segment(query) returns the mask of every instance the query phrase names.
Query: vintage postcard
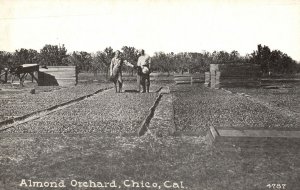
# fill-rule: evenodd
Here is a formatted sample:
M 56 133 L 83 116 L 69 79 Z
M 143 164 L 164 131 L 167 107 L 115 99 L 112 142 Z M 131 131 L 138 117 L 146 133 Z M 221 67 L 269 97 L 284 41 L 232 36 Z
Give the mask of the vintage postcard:
M 295 190 L 300 188 L 300 1 L 293 0 L 147 0 L 0 0 L 0 190 L 72 189 L 81 190 L 103 189 L 140 190 L 184 190 Z

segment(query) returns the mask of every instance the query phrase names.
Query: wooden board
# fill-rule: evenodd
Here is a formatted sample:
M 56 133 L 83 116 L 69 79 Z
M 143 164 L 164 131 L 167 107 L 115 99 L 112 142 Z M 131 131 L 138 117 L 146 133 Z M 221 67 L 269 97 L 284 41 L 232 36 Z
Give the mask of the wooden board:
M 292 148 L 299 151 L 300 143 L 300 131 L 294 131 L 282 129 L 273 130 L 257 129 L 218 129 L 211 126 L 208 133 L 209 139 L 214 144 L 218 146 L 222 146 L 222 145 L 230 143 L 236 147 L 246 148 L 270 148 L 274 151 L 274 148 L 278 148 L 282 150 L 282 147 L 287 148 Z
M 180 74 L 174 75 L 174 80 L 176 84 L 184 84 L 199 83 L 204 82 L 205 77 L 203 72 L 198 74 L 186 74 L 178 75 Z
M 77 84 L 78 76 L 78 74 L 75 66 L 46 66 L 48 67 L 47 69 L 43 68 L 40 68 L 40 71 L 38 75 L 39 85 L 44 86 L 53 86 L 57 85 L 62 86 L 72 86 Z

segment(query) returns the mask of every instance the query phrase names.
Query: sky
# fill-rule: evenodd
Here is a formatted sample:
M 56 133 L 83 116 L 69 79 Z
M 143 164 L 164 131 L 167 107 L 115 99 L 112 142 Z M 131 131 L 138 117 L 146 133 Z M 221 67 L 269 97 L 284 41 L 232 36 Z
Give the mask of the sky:
M 46 44 L 58 45 L 64 44 L 68 51 L 83 51 L 92 52 L 101 51 L 106 47 L 111 46 L 114 50 L 119 49 L 123 46 L 132 46 L 138 49 L 145 49 L 146 53 L 151 55 L 155 52 L 161 51 L 178 53 L 179 52 L 226 51 L 230 52 L 236 50 L 242 55 L 255 51 L 258 44 L 267 45 L 271 50 L 278 49 L 287 54 L 296 60 L 300 62 L 300 0 L 275 0 L 271 1 L 263 0 L 167 0 L 35 0 L 0 0 L 0 50 L 9 52 L 22 48 L 29 48 L 39 50 Z

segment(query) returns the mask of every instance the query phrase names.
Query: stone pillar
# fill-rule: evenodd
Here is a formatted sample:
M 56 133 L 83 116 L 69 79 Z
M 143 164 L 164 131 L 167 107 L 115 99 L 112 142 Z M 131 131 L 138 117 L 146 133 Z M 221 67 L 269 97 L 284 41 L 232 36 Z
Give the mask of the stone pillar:
M 220 76 L 221 72 L 220 71 L 216 71 L 215 85 L 215 87 L 213 87 L 219 89 L 220 87 Z
M 212 88 L 216 88 L 216 72 L 219 71 L 219 64 L 210 64 L 210 87 Z
M 210 84 L 210 72 L 205 72 L 205 82 L 204 84 L 207 88 Z
M 216 71 L 214 70 L 213 69 L 210 73 L 210 77 L 211 75 L 210 79 L 211 77 L 210 86 L 211 88 L 215 88 L 216 80 Z

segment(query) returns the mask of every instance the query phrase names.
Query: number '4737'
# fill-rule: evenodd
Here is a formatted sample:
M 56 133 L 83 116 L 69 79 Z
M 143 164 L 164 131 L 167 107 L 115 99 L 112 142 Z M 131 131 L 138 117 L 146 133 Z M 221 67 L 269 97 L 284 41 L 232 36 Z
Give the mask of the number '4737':
M 286 184 L 269 184 L 266 186 L 270 189 L 286 189 Z

